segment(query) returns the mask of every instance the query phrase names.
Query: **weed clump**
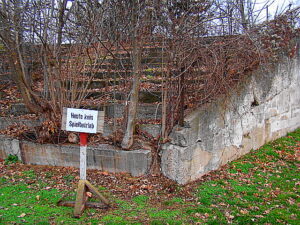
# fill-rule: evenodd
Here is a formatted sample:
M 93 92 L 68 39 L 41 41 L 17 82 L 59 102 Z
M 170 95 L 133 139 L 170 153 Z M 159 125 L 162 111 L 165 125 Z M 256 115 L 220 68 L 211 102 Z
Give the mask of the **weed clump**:
M 5 160 L 5 165 L 7 165 L 19 162 L 18 156 L 14 154 L 13 156 L 13 154 L 9 154 L 7 158 Z

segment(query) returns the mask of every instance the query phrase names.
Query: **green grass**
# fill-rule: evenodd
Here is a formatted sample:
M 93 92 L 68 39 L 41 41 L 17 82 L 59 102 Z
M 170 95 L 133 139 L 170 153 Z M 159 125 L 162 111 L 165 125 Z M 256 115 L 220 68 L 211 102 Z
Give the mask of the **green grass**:
M 164 205 L 169 206 L 176 204 L 183 204 L 184 202 L 185 201 L 181 198 L 176 197 L 169 200 L 165 201 L 164 200 Z
M 193 200 L 187 201 L 185 197 L 180 195 L 184 187 L 179 186 L 175 188 L 177 195 L 169 197 L 163 196 L 159 197 L 161 193 L 150 195 L 139 195 L 132 197 L 124 198 L 110 194 L 107 188 L 99 186 L 98 189 L 105 192 L 106 196 L 114 203 L 114 208 L 106 210 L 87 209 L 79 220 L 72 217 L 73 208 L 55 206 L 57 201 L 65 193 L 54 188 L 46 189 L 50 185 L 41 181 L 30 186 L 25 182 L 31 179 L 37 179 L 38 175 L 33 169 L 17 173 L 14 178 L 21 178 L 17 181 L 9 177 L 0 177 L 0 224 L 136 224 L 194 224 L 198 223 L 205 224 L 299 224 L 300 218 L 299 208 L 300 204 L 300 183 L 299 162 L 295 158 L 295 152 L 299 151 L 300 139 L 300 128 L 294 132 L 273 142 L 269 143 L 237 160 L 228 164 L 224 169 L 214 173 L 210 178 L 193 186 L 191 193 Z M 62 179 L 67 183 L 73 180 L 75 176 L 66 174 Z M 50 180 L 55 175 L 51 172 L 47 172 L 45 177 Z
M 62 223 L 68 224 L 69 221 L 71 224 L 78 221 L 71 217 L 71 210 L 68 208 L 60 207 L 56 207 L 55 203 L 60 198 L 60 193 L 56 189 L 46 190 L 38 190 L 30 188 L 25 184 L 18 184 L 16 185 L 6 185 L 0 188 L 0 207 L 1 205 L 0 216 L 1 214 L 0 221 L 2 223 L 14 223 L 19 224 L 23 223 L 36 224 L 49 224 L 50 221 L 58 223 L 65 221 Z M 39 196 L 39 201 L 37 197 L 37 196 Z
M 32 179 L 36 178 L 36 175 L 34 170 L 27 170 L 29 171 L 25 171 L 22 173 L 24 177 Z

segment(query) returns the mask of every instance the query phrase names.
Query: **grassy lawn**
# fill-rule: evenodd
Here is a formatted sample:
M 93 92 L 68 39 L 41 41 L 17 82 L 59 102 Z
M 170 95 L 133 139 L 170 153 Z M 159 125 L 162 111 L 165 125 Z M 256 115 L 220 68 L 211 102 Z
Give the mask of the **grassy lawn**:
M 56 206 L 56 201 L 67 191 L 59 185 L 59 181 L 70 188 L 74 176 L 63 172 L 60 179 L 53 181 L 55 176 L 51 169 L 47 169 L 42 179 L 39 179 L 41 173 L 32 168 L 18 163 L 14 163 L 15 159 L 11 158 L 5 162 L 0 163 L 0 224 L 130 224 L 264 224 L 299 224 L 300 218 L 300 183 L 299 164 L 300 140 L 300 129 L 284 137 L 265 145 L 258 150 L 254 151 L 195 182 L 184 186 L 175 185 L 168 187 L 169 191 L 153 191 L 143 194 L 128 196 L 126 190 L 131 189 L 130 183 L 123 184 L 123 192 L 112 191 L 104 185 L 96 185 L 113 204 L 110 210 L 87 209 L 79 220 L 72 217 L 72 208 Z M 153 184 L 153 188 L 163 184 Z M 127 178 L 132 182 L 133 178 Z

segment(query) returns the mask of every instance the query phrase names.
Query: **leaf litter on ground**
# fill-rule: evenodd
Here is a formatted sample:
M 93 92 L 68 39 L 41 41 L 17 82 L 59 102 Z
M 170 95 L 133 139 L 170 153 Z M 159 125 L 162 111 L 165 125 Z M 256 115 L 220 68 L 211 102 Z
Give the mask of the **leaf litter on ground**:
M 112 203 L 112 207 L 108 210 L 87 210 L 79 221 L 72 218 L 72 210 L 56 206 L 55 201 L 51 200 L 51 196 L 58 200 L 66 192 L 77 186 L 79 170 L 75 168 L 27 165 L 17 162 L 6 166 L 3 160 L 0 161 L 0 198 L 4 188 L 15 187 L 15 192 L 20 196 L 24 195 L 27 200 L 11 202 L 9 206 L 1 203 L 0 214 L 0 223 L 5 217 L 7 222 L 24 218 L 28 221 L 37 221 L 34 214 L 39 215 L 39 208 L 45 207 L 46 211 L 52 208 L 55 212 L 43 215 L 54 224 L 72 224 L 76 223 L 105 224 L 192 224 L 196 223 L 219 224 L 225 223 L 240 224 L 244 223 L 269 224 L 297 224 L 300 218 L 299 209 L 300 205 L 299 196 L 300 191 L 299 160 L 300 128 L 287 136 L 265 145 L 258 150 L 253 151 L 237 160 L 228 164 L 217 170 L 209 173 L 198 180 L 185 185 L 180 185 L 160 175 L 150 175 L 138 177 L 133 177 L 126 173 L 110 173 L 106 171 L 88 170 L 88 178 Z M 36 213 L 25 210 L 24 208 L 32 207 Z M 20 209 L 14 212 L 11 207 Z

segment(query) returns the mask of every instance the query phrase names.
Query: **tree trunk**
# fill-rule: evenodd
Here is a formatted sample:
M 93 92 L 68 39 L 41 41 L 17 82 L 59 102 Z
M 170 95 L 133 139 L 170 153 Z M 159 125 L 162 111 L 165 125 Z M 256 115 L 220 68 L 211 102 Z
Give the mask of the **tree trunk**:
M 242 26 L 244 30 L 244 31 L 248 30 L 248 23 L 247 18 L 245 12 L 245 7 L 244 3 L 245 4 L 244 0 L 239 0 L 239 1 L 238 5 L 241 17 Z
M 162 123 L 161 121 L 162 125 L 162 129 L 161 129 L 162 131 L 161 136 L 163 140 L 163 143 L 167 138 L 168 134 L 167 133 L 167 95 L 168 93 L 167 88 L 167 84 L 168 83 L 164 82 L 164 86 L 163 86 L 164 88 L 162 90 Z
M 128 149 L 132 146 L 133 142 L 133 137 L 135 125 L 139 95 L 140 74 L 141 66 L 141 47 L 140 47 L 137 39 L 134 40 L 133 53 L 133 80 L 131 93 L 130 100 L 128 107 L 128 118 L 126 131 L 124 137 L 122 141 L 122 148 L 127 149 Z
M 134 0 L 132 2 L 132 29 L 133 33 L 132 37 L 133 47 L 132 57 L 133 65 L 133 79 L 131 92 L 129 105 L 128 106 L 128 116 L 127 125 L 124 137 L 123 138 L 121 146 L 125 149 L 129 149 L 132 146 L 133 142 L 133 137 L 134 133 L 137 110 L 139 95 L 140 74 L 141 72 L 141 50 L 142 52 L 139 34 L 139 27 L 137 23 L 138 17 L 138 1 Z

